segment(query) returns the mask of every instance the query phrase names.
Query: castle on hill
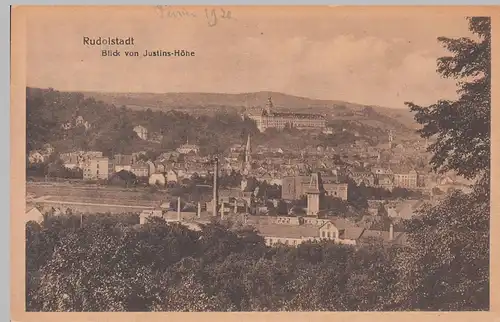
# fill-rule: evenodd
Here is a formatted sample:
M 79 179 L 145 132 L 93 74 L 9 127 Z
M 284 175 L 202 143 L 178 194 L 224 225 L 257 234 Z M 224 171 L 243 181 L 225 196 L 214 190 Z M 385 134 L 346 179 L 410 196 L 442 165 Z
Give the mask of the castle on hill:
M 260 111 L 262 112 L 255 114 L 248 114 L 246 116 L 255 121 L 258 129 L 262 132 L 269 128 L 283 129 L 287 126 L 299 129 L 310 130 L 312 129 L 319 130 L 326 128 L 326 119 L 324 115 L 320 114 L 299 113 L 283 112 L 278 112 L 273 109 L 274 107 L 271 98 L 269 98 L 265 108 Z

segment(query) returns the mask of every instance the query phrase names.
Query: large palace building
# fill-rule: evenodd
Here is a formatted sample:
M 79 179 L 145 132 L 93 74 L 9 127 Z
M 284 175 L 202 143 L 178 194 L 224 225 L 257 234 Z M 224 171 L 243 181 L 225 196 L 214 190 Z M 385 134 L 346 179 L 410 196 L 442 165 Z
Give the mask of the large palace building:
M 248 117 L 256 122 L 258 129 L 262 132 L 269 128 L 283 129 L 287 126 L 299 129 L 316 129 L 320 130 L 326 128 L 326 119 L 324 115 L 318 114 L 293 113 L 281 112 L 277 112 L 273 111 L 273 104 L 270 97 L 265 108 L 258 114 L 247 114 Z

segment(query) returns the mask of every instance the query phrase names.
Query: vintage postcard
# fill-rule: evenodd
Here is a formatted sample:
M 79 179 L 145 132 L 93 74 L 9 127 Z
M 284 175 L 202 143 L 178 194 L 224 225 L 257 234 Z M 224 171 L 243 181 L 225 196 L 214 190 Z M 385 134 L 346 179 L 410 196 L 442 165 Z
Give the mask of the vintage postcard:
M 312 315 L 272 315 L 273 320 L 331 319 L 333 315 L 317 315 L 313 312 L 349 312 L 345 319 L 478 319 L 495 321 L 494 252 L 495 211 L 493 151 L 498 134 L 493 126 L 492 91 L 494 28 L 500 13 L 497 7 L 342 7 L 108 6 L 12 7 L 12 300 L 14 321 L 55 321 L 57 312 L 78 312 L 70 321 L 165 320 L 167 312 L 308 312 Z M 487 312 L 455 315 L 358 315 L 365 312 L 462 312 Z M 261 315 L 241 315 L 238 319 L 261 319 Z M 235 318 L 231 315 L 208 316 L 216 320 Z

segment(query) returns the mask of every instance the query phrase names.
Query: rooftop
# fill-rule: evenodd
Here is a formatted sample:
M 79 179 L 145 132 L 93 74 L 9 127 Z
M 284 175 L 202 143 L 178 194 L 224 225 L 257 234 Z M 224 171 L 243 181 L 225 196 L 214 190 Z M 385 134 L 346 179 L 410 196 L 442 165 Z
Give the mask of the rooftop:
M 298 239 L 304 237 L 319 237 L 319 231 L 318 227 L 310 225 L 305 225 L 295 226 L 276 224 L 258 224 L 254 226 L 259 232 L 263 236 L 267 237 L 290 238 L 296 238 Z

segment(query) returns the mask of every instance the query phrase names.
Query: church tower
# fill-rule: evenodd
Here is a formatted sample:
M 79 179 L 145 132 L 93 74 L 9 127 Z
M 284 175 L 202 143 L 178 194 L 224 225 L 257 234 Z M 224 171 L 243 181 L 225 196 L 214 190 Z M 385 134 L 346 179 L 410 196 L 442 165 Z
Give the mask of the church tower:
M 266 109 L 265 109 L 268 115 L 270 115 L 272 113 L 273 105 L 271 97 L 270 98 L 269 96 L 268 101 L 266 105 Z
M 245 160 L 244 158 L 245 164 L 247 164 L 251 162 L 251 141 L 250 134 L 248 134 L 247 139 L 246 145 L 245 148 Z
M 311 177 L 310 182 L 306 190 L 307 200 L 307 216 L 318 216 L 320 209 L 320 203 L 322 192 L 322 186 L 320 173 L 312 173 Z
M 244 175 L 248 175 L 250 173 L 251 169 L 251 143 L 250 134 L 248 134 L 244 152 L 244 159 L 242 165 L 242 172 Z

